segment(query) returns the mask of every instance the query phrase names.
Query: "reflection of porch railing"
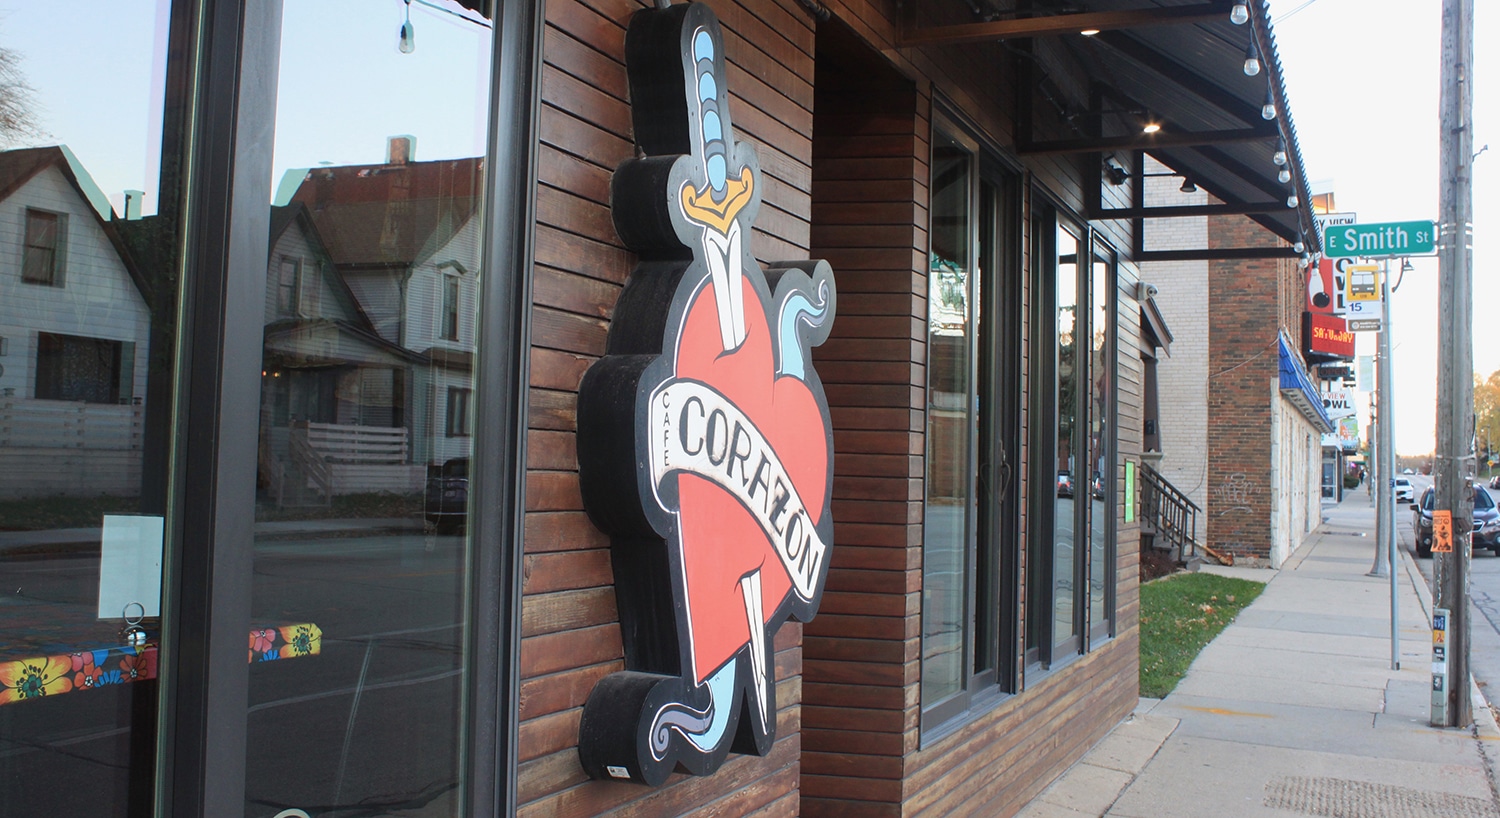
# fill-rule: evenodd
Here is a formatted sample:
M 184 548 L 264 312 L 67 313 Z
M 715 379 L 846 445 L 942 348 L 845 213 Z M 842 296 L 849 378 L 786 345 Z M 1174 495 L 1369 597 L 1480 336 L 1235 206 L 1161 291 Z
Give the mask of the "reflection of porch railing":
M 293 425 L 303 431 L 309 444 L 331 463 L 398 464 L 407 462 L 408 434 L 405 428 L 303 422 Z
M 144 428 L 144 405 L 111 404 L 7 397 L 0 398 L 0 500 L 47 496 L 82 496 L 86 495 L 135 496 L 140 490 Z
M 1202 509 L 1148 465 L 1141 463 L 1142 485 L 1141 496 L 1142 518 L 1142 534 L 1151 538 L 1150 546 L 1170 552 L 1178 563 L 1187 563 L 1198 556 L 1199 545 L 1196 535 L 1197 516 Z
M 328 461 L 311 443 L 307 424 L 293 424 L 289 440 L 289 452 L 294 468 L 294 474 L 300 475 L 297 485 L 299 494 L 309 488 L 315 491 L 322 504 L 329 505 L 333 494 L 333 479 L 332 470 Z

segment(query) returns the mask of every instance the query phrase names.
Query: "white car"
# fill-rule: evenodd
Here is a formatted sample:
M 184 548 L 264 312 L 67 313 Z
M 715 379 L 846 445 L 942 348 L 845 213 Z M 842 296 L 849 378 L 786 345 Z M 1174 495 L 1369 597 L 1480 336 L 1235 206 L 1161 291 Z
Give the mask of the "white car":
M 1394 483 L 1395 501 L 1411 503 L 1415 500 L 1413 487 L 1409 480 L 1403 477 L 1396 477 L 1393 482 Z

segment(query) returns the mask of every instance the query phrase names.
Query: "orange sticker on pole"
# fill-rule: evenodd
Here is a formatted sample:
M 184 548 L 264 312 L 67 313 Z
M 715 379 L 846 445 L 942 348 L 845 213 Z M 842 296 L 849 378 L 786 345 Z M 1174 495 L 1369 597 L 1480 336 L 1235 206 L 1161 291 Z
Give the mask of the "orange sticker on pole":
M 1432 552 L 1437 553 L 1453 553 L 1452 510 L 1433 510 L 1433 535 Z

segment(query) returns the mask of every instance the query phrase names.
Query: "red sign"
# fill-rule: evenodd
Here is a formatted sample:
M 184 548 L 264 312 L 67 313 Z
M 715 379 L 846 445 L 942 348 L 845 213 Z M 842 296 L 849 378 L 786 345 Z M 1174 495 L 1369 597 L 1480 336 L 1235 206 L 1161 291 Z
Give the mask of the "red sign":
M 677 769 L 700 776 L 715 772 L 730 752 L 765 755 L 773 744 L 777 720 L 774 638 L 783 622 L 812 620 L 826 584 L 833 538 L 831 419 L 811 351 L 828 338 L 837 305 L 832 269 L 822 260 L 781 262 L 764 270 L 751 252 L 751 232 L 763 184 L 754 150 L 731 129 L 720 26 L 708 4 L 689 3 L 636 11 L 624 38 L 638 156 L 621 163 L 612 179 L 611 204 L 616 231 L 640 260 L 618 296 L 605 354 L 585 373 L 578 397 L 578 460 L 582 500 L 593 522 L 610 535 L 625 668 L 597 681 L 579 721 L 579 762 L 589 776 L 659 785 Z
M 1355 334 L 1348 329 L 1344 318 L 1331 315 L 1310 312 L 1304 314 L 1304 351 L 1311 357 L 1352 359 L 1355 354 Z

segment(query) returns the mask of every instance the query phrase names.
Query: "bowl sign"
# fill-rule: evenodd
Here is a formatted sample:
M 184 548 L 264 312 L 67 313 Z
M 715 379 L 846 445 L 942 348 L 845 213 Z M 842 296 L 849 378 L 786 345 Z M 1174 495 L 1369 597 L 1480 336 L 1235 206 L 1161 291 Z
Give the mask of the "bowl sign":
M 1324 255 L 1329 258 L 1367 257 L 1371 258 L 1428 255 L 1436 252 L 1436 228 L 1432 221 L 1407 221 L 1399 222 L 1329 226 L 1325 228 Z
M 609 535 L 626 668 L 600 679 L 585 702 L 579 728 L 579 761 L 590 777 L 660 785 L 675 769 L 702 776 L 716 772 L 730 751 L 764 756 L 771 748 L 776 726 L 774 636 L 789 617 L 806 623 L 816 613 L 826 582 L 832 549 L 832 432 L 827 400 L 810 352 L 827 339 L 836 312 L 833 273 L 824 260 L 776 262 L 763 269 L 749 246 L 763 187 L 755 151 L 735 137 L 730 121 L 720 26 L 708 4 L 692 3 L 636 11 L 627 28 L 625 52 L 638 154 L 617 166 L 610 188 L 615 231 L 639 259 L 616 301 L 604 356 L 588 370 L 578 388 L 578 460 L 583 503 L 595 525 Z

